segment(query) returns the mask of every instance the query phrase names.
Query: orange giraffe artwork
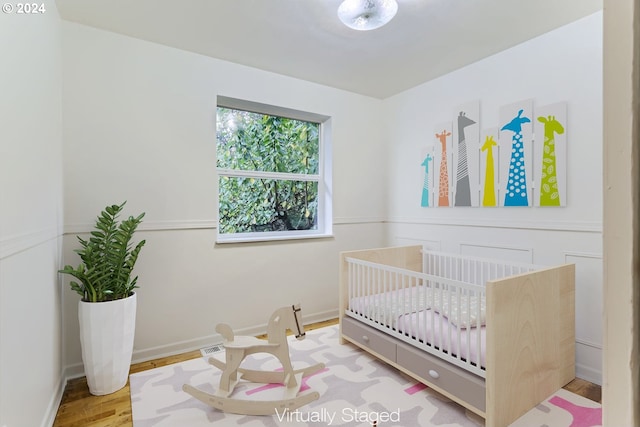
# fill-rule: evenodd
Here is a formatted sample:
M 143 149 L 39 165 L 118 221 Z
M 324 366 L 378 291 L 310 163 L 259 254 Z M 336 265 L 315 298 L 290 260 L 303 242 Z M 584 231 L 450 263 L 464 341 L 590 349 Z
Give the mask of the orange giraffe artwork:
M 439 173 L 439 191 L 438 206 L 449 206 L 449 177 L 447 163 L 446 141 L 448 136 L 452 134 L 445 129 L 440 134 L 436 133 L 435 135 L 438 139 L 442 145 L 440 166 Z

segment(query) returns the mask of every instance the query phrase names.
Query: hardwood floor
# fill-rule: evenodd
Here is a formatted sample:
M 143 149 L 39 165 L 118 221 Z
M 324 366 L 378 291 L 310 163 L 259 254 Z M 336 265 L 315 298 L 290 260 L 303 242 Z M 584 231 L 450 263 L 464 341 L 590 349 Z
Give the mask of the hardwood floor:
M 69 381 L 66 386 L 61 403 L 53 427 L 132 427 L 132 415 L 129 384 L 117 392 L 106 396 L 94 396 L 89 393 L 85 377 Z M 136 364 L 131 366 L 131 373 L 134 373 L 191 359 L 202 356 L 198 350 L 177 355 Z M 597 402 L 601 402 L 601 387 L 581 379 L 576 379 L 563 388 Z M 305 326 L 307 331 L 338 323 L 336 319 Z
M 601 395 L 601 386 L 592 383 L 582 379 L 576 378 L 571 382 L 564 387 L 563 388 L 576 394 L 584 397 L 596 402 L 601 403 L 602 396 Z

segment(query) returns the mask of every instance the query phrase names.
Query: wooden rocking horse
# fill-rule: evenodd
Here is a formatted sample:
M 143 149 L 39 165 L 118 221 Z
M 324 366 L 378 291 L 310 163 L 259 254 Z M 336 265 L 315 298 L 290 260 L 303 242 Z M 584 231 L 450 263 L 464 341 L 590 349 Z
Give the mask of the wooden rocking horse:
M 231 327 L 226 324 L 218 324 L 215 330 L 223 336 L 226 362 L 222 362 L 214 358 L 209 358 L 209 363 L 223 371 L 218 390 L 212 395 L 187 384 L 183 385 L 183 390 L 195 398 L 215 408 L 225 412 L 248 415 L 273 415 L 277 410 L 280 414 L 286 409 L 292 411 L 319 398 L 319 392 L 299 393 L 303 376 L 310 375 L 324 368 L 324 364 L 321 363 L 301 369 L 294 370 L 291 363 L 286 331 L 291 330 L 299 341 L 306 337 L 301 319 L 301 308 L 298 304 L 280 308 L 273 313 L 268 323 L 266 340 L 250 336 L 235 336 Z M 230 397 L 240 379 L 257 383 L 282 383 L 285 387 L 282 399 L 265 401 L 244 400 Z M 248 355 L 256 353 L 268 353 L 273 355 L 282 363 L 283 371 L 264 371 L 239 368 L 241 363 Z

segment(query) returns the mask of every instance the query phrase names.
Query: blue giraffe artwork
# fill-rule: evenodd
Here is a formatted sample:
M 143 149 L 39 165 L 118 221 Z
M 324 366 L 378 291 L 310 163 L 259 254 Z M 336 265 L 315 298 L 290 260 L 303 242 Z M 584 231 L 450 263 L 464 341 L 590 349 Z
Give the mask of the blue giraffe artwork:
M 504 206 L 528 206 L 527 182 L 525 164 L 525 152 L 522 131 L 522 124 L 531 122 L 530 118 L 521 115 L 524 110 L 520 109 L 516 117 L 502 127 L 500 131 L 508 131 L 513 132 L 511 140 L 511 153 L 508 172 L 508 179 L 505 190 Z
M 425 171 L 423 184 L 421 204 L 422 207 L 429 207 L 430 189 L 430 176 L 429 163 L 433 159 L 430 153 L 425 158 L 421 165 L 424 167 Z

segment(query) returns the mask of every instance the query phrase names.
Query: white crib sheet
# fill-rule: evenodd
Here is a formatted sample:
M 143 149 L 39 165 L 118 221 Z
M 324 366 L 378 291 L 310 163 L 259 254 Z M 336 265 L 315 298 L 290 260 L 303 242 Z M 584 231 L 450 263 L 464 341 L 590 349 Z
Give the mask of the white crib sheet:
M 460 349 L 460 358 L 466 359 L 470 356 L 470 361 L 477 364 L 478 358 L 478 348 L 477 341 L 478 327 L 467 328 L 460 324 L 460 329 L 437 310 L 423 309 L 426 305 L 423 297 L 424 293 L 419 291 L 419 286 L 361 297 L 351 298 L 349 307 L 354 312 L 362 315 L 375 322 L 395 329 L 412 337 L 432 345 L 457 356 Z M 480 327 L 480 361 L 481 367 L 485 367 L 485 350 L 486 342 L 485 326 Z M 436 326 L 432 331 L 432 323 Z
M 400 332 L 439 348 L 463 359 L 469 360 L 473 363 L 477 364 L 478 358 L 478 347 L 477 343 L 478 335 L 478 328 L 460 329 L 453 325 L 443 316 L 430 310 L 428 310 L 400 315 L 396 322 L 396 329 Z M 486 352 L 486 329 L 483 325 L 480 329 L 480 366 L 485 368 Z M 435 325 L 435 329 L 430 328 L 432 324 Z

